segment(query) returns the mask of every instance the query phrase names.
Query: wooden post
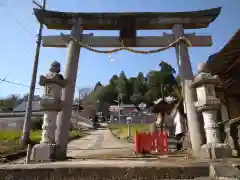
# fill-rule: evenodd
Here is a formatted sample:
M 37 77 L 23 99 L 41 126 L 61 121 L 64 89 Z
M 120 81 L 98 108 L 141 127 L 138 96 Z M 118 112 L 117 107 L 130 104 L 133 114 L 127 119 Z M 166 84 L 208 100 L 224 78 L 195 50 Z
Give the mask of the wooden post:
M 78 18 L 72 29 L 71 33 L 72 37 L 69 42 L 67 52 L 67 58 L 64 75 L 67 81 L 67 86 L 63 90 L 62 99 L 64 104 L 64 108 L 63 109 L 58 115 L 57 120 L 56 141 L 57 146 L 56 155 L 57 159 L 61 159 L 66 157 L 66 152 L 68 141 L 68 134 L 72 112 L 73 101 L 75 90 L 78 66 L 80 50 L 80 46 L 76 40 L 78 41 L 81 39 L 83 30 L 81 24 L 82 24 L 82 20 Z
M 188 126 L 192 148 L 193 154 L 197 156 L 201 147 L 203 139 L 203 135 L 201 132 L 201 128 L 197 111 L 193 104 L 193 103 L 197 101 L 196 90 L 191 88 L 191 84 L 193 81 L 193 74 L 191 66 L 191 64 L 188 51 L 188 45 L 183 42 L 179 43 L 175 48 L 176 50 L 177 60 L 177 65 L 178 63 L 180 77 L 183 89 L 183 95 L 186 109 Z M 172 29 L 175 39 L 184 36 L 184 29 L 183 25 L 179 24 L 176 24 Z

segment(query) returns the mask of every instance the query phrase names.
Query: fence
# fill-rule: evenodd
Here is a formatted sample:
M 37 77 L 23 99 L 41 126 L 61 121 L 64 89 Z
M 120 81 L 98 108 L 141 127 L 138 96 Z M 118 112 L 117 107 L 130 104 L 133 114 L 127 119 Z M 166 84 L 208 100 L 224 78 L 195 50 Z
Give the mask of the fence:
M 163 153 L 167 153 L 168 151 L 168 136 L 167 132 L 151 132 L 153 133 L 147 132 L 145 132 L 139 133 L 137 131 L 134 137 L 134 147 L 133 149 L 135 153 L 140 154 L 149 154 L 153 152 Z
M 131 119 L 131 123 L 138 124 L 136 123 L 146 124 L 150 124 L 156 121 L 156 116 L 154 115 L 149 115 L 151 116 L 145 115 L 137 115 L 135 116 L 131 116 L 132 120 Z M 118 117 L 119 118 L 120 117 L 116 116 L 114 117 L 113 118 L 111 122 L 113 124 L 126 124 L 127 122 L 127 121 L 126 117 L 129 117 L 127 116 L 121 116 L 119 121 Z M 116 121 L 115 119 L 116 117 Z

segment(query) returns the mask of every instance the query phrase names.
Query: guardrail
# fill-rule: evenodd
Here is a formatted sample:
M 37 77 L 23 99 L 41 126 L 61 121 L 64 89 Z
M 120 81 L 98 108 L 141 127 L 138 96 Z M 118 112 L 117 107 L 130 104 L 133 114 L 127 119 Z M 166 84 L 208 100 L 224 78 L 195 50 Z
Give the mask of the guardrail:
M 0 118 L 9 117 L 24 117 L 25 116 L 25 112 L 10 112 L 8 113 L 0 113 Z M 42 112 L 32 112 L 32 117 L 39 117 L 40 115 L 40 117 L 44 115 L 44 113 Z
M 19 117 L 23 117 L 25 116 L 25 112 L 10 112 L 6 113 L 0 113 L 0 118 L 4 118 Z M 32 117 L 43 117 L 44 113 L 45 112 L 32 112 Z M 83 117 L 81 116 L 79 116 L 79 120 L 80 120 L 88 124 L 92 124 L 91 120 Z M 76 113 L 72 113 L 72 118 L 76 118 L 78 117 L 74 114 Z

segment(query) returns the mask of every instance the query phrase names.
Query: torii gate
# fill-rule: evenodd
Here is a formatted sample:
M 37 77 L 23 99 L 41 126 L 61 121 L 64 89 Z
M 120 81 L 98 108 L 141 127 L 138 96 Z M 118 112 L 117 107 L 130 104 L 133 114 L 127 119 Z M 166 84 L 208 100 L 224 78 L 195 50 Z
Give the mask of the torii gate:
M 122 47 L 123 45 L 127 47 L 163 47 L 167 46 L 172 42 L 180 37 L 186 37 L 191 43 L 192 47 L 204 47 L 212 45 L 212 41 L 211 36 L 196 36 L 195 33 L 191 34 L 184 34 L 184 29 L 190 29 L 207 28 L 209 24 L 215 20 L 220 13 L 221 8 L 215 8 L 206 10 L 189 12 L 153 13 L 70 13 L 44 10 L 40 9 L 34 9 L 35 15 L 40 23 L 46 25 L 48 29 L 67 30 L 71 30 L 71 34 L 66 36 L 47 36 L 43 37 L 43 47 L 67 47 L 67 58 L 64 75 L 68 81 L 68 85 L 63 91 L 62 99 L 64 102 L 64 107 L 63 111 L 59 113 L 57 120 L 56 142 L 59 147 L 58 155 L 62 156 L 66 155 L 68 139 L 68 128 L 70 121 L 75 88 L 80 50 L 81 46 L 78 42 L 89 45 L 92 47 Z M 182 41 L 175 46 L 180 76 L 184 91 L 183 95 L 185 100 L 186 113 L 187 113 L 190 138 L 193 152 L 197 153 L 203 143 L 197 113 L 193 104 L 196 100 L 196 91 L 189 86 L 193 80 L 193 75 L 188 50 L 188 45 Z M 173 34 L 168 34 L 164 33 L 163 36 L 136 36 L 136 30 L 153 30 L 156 29 L 172 29 Z M 84 35 L 82 30 L 120 30 L 120 37 L 106 36 L 92 36 L 92 34 Z

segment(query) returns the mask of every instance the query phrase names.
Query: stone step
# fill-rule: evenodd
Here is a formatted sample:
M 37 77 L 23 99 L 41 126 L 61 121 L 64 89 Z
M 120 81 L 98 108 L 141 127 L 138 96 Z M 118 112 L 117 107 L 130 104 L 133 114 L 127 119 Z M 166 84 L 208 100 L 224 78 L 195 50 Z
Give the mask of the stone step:
M 146 161 L 116 160 L 112 161 L 110 160 L 100 161 L 94 160 L 90 161 L 78 160 L 79 161 L 58 162 L 54 162 L 38 164 L 26 164 L 4 165 L 0 166 L 0 179 L 7 179 L 10 177 L 14 180 L 19 178 L 24 179 L 62 179 L 66 180 L 71 179 L 93 180 L 112 179 L 123 179 L 127 180 L 138 179 L 144 179 L 148 180 L 157 179 L 193 179 L 196 177 L 209 176 L 209 167 L 207 164 L 186 162 L 172 162 L 172 160 L 167 162 L 155 161 L 150 162 Z

